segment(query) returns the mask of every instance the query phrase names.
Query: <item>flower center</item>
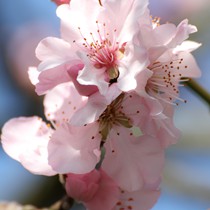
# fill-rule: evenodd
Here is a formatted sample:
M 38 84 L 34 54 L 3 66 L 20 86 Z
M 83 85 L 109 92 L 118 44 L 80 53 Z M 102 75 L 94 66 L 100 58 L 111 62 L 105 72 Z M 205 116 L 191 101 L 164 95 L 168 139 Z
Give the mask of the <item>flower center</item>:
M 183 102 L 187 102 L 184 100 L 178 97 L 179 93 L 178 87 L 184 85 L 179 83 L 182 82 L 186 81 L 186 79 L 183 79 L 182 73 L 181 73 L 183 69 L 187 69 L 189 67 L 183 65 L 183 58 L 168 62 L 160 62 L 158 61 L 154 63 L 150 66 L 148 68 L 153 71 L 153 75 L 152 76 L 148 81 L 146 86 L 146 90 L 148 94 L 156 98 L 171 104 L 179 105 L 178 104 L 173 102 L 177 99 Z
M 78 27 L 80 33 L 83 39 L 83 43 L 82 44 L 83 48 L 87 53 L 87 57 L 89 58 L 93 65 L 96 69 L 101 69 L 101 68 L 105 69 L 106 75 L 106 80 L 110 83 L 118 82 L 116 81 L 119 76 L 118 63 L 121 58 L 123 57 L 125 44 L 124 43 L 121 47 L 116 39 L 116 31 L 118 30 L 114 29 L 110 34 L 107 30 L 106 25 L 105 23 L 102 24 L 97 21 L 96 20 L 96 24 L 97 28 L 96 33 L 92 33 L 91 31 L 88 37 L 90 38 L 86 38 L 82 33 L 80 27 Z
M 130 118 L 129 118 L 122 112 L 122 108 L 121 105 L 125 95 L 123 92 L 122 94 L 117 97 L 107 108 L 101 115 L 99 118 L 99 131 L 102 137 L 102 141 L 105 141 L 110 131 L 113 127 L 114 126 L 123 126 L 127 128 L 131 128 L 132 126 Z

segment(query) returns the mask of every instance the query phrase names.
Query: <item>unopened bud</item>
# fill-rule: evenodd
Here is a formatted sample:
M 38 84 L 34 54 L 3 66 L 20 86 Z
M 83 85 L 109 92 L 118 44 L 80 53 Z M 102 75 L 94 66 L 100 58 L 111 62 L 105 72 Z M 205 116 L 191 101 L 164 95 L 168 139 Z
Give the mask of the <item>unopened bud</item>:
M 70 0 L 50 0 L 53 2 L 57 4 L 57 6 L 58 6 L 62 4 L 69 4 L 70 2 Z

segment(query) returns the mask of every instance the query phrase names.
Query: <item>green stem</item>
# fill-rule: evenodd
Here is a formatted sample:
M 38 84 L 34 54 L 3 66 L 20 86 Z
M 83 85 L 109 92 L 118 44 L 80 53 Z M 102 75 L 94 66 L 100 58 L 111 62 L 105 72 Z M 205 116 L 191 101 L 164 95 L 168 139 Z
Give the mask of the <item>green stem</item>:
M 190 79 L 190 80 L 186 82 L 186 85 L 198 95 L 210 106 L 210 92 L 209 94 L 207 90 L 206 90 L 199 84 L 194 80 Z

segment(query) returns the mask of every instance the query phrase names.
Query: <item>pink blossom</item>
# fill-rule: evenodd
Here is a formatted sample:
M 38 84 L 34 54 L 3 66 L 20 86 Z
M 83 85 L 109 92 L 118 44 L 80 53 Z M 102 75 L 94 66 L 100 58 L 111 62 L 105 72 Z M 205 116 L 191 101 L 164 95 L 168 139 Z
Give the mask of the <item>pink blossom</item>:
M 137 76 L 138 81 L 136 91 L 140 94 L 145 96 L 147 94 L 150 96 L 155 98 L 161 102 L 159 103 L 165 103 L 176 104 L 176 100 L 184 101 L 179 96 L 179 86 L 183 86 L 180 83 L 184 82 L 187 78 L 199 77 L 201 73 L 191 52 L 200 46 L 200 44 L 194 42 L 184 41 L 190 36 L 188 35 L 197 31 L 195 26 L 188 24 L 188 20 L 183 20 L 177 27 L 173 24 L 168 23 L 166 24 L 160 24 L 158 19 L 151 19 L 150 15 L 148 10 L 143 17 L 139 20 L 140 26 L 140 30 L 138 38 L 139 45 L 143 45 L 147 49 L 150 62 L 148 66 L 146 71 L 141 71 Z
M 44 103 L 44 110 L 46 118 L 51 122 L 52 122 L 55 127 L 57 127 L 61 124 L 69 121 L 76 111 L 85 105 L 87 101 L 87 97 L 81 96 L 77 91 L 74 86 L 72 82 L 67 82 L 69 83 L 64 83 L 57 86 L 46 94 L 44 98 L 43 105 Z
M 141 1 L 134 0 L 130 1 L 111 1 L 109 0 L 103 1 L 103 6 L 93 0 L 89 1 L 83 0 L 72 0 L 70 5 L 61 5 L 57 10 L 57 14 L 61 21 L 61 39 L 52 37 L 48 37 L 40 42 L 36 50 L 36 55 L 41 62 L 37 69 L 40 70 L 39 81 L 36 85 L 36 93 L 43 94 L 50 89 L 58 84 L 72 80 L 79 92 L 87 87 L 92 89 L 82 95 L 89 95 L 99 90 L 102 95 L 106 94 L 110 85 L 116 82 L 119 89 L 123 91 L 128 91 L 136 87 L 136 81 L 135 76 L 148 65 L 148 61 L 144 49 L 140 47 L 133 45 L 133 39 L 138 30 L 138 19 L 143 13 L 148 3 L 147 0 Z M 75 71 L 75 66 L 81 66 Z
M 150 124 L 144 123 L 144 127 L 139 127 L 145 119 L 152 118 L 152 115 L 157 116 L 161 111 L 161 109 L 151 107 L 139 96 L 133 92 L 129 94 L 118 94 L 117 98 L 113 101 L 107 102 L 107 98 L 102 96 L 98 93 L 89 97 L 90 100 L 84 105 L 85 112 L 82 108 L 77 111 L 70 120 L 72 123 L 72 118 L 78 117 L 77 125 L 71 123 L 59 127 L 53 135 L 48 145 L 49 159 L 49 163 L 55 171 L 63 174 L 68 172 L 79 173 L 84 173 L 91 169 L 93 170 L 98 160 L 96 157 L 99 152 L 100 146 L 104 144 L 106 151 L 105 157 L 101 166 L 111 178 L 112 177 L 121 188 L 131 191 L 141 189 L 145 184 L 152 185 L 157 182 L 160 178 L 164 162 L 164 150 L 162 146 L 161 140 L 157 139 L 155 135 L 151 136 L 151 131 L 147 133 L 151 128 Z M 140 134 L 134 135 L 135 133 L 132 129 L 138 129 Z M 159 128 L 154 126 L 154 132 L 159 132 Z M 72 166 L 77 171 L 73 171 Z M 63 98 L 64 102 L 67 99 Z M 77 160 L 80 160 L 79 165 Z
M 113 208 L 119 197 L 119 191 L 118 187 L 112 179 L 108 176 L 106 174 L 103 170 L 94 170 L 87 174 L 67 174 L 67 176 L 65 180 L 65 186 L 68 196 L 69 196 L 79 202 L 82 202 L 87 209 L 92 210 L 97 210 L 99 209 L 104 210 L 108 210 Z
M 100 159 L 100 153 L 99 149 L 100 141 L 93 141 L 92 144 L 84 139 L 79 127 L 73 128 L 74 127 L 69 128 L 68 118 L 72 116 L 78 107 L 78 110 L 85 102 L 85 97 L 80 96 L 73 86 L 71 82 L 62 84 L 49 92 L 46 96 L 44 101 L 46 116 L 50 121 L 54 128 L 51 128 L 50 124 L 48 125 L 42 121 L 40 117 L 24 117 L 12 119 L 5 124 L 2 130 L 2 144 L 5 151 L 13 158 L 21 163 L 26 168 L 34 174 L 53 175 L 58 173 L 61 171 L 55 169 L 54 165 L 59 164 L 59 167 L 66 167 L 62 164 L 66 161 L 72 166 L 67 172 L 78 173 L 87 173 L 93 169 Z M 52 163 L 49 161 L 50 155 L 48 151 L 50 142 L 54 142 L 54 138 L 64 140 L 59 144 L 58 148 L 49 148 L 54 152 L 56 157 L 61 148 L 61 153 L 68 154 L 68 159 L 62 161 L 62 156 Z M 74 100 L 70 104 L 69 96 Z M 63 149 L 62 145 L 66 145 Z M 74 129 L 73 134 L 71 131 Z M 79 136 L 77 137 L 76 131 Z M 68 145 L 64 144 L 68 143 Z

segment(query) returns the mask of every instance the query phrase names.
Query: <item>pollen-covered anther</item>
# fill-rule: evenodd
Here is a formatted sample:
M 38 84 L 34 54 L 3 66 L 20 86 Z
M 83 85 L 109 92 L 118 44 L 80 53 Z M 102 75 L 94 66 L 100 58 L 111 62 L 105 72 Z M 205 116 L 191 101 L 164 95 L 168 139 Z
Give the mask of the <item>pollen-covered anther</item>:
M 118 206 L 122 205 L 122 203 L 123 202 L 119 201 L 115 204 Z
M 160 19 L 161 21 L 160 17 L 154 17 L 154 19 L 151 15 L 150 17 L 152 21 L 153 28 L 160 26 Z

